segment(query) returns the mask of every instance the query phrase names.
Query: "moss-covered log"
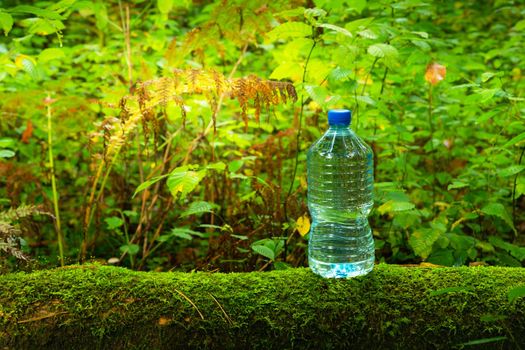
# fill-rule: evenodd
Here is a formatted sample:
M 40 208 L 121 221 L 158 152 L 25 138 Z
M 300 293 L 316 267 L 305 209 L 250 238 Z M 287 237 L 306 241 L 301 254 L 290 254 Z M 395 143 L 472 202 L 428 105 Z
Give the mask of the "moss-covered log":
M 349 280 L 324 280 L 305 269 L 295 269 L 262 273 L 225 274 L 213 273 L 154 273 L 134 272 L 119 268 L 99 266 L 69 267 L 26 274 L 22 273 L 0 276 L 0 348 L 27 349 L 44 348 L 67 349 L 189 348 L 244 349 L 252 348 L 343 349 L 413 349 L 462 347 L 466 343 L 486 342 L 484 346 L 503 348 L 525 348 L 525 297 L 508 301 L 509 290 L 525 285 L 525 270 L 516 268 L 476 267 L 472 268 L 412 268 L 378 265 L 370 275 Z

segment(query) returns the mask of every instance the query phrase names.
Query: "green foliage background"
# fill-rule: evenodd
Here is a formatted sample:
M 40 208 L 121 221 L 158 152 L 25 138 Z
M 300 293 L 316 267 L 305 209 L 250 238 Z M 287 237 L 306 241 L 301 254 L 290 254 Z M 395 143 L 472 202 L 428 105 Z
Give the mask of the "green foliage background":
M 121 264 L 141 269 L 215 269 L 240 271 L 305 265 L 307 241 L 296 232 L 296 220 L 306 215 L 305 149 L 325 130 L 327 109 L 345 107 L 354 111 L 353 128 L 374 148 L 376 205 L 370 217 L 379 261 L 394 263 L 430 263 L 451 266 L 479 263 L 521 267 L 525 259 L 525 185 L 524 164 L 525 136 L 523 59 L 524 53 L 525 5 L 518 1 L 321 1 L 92 1 L 5 1 L 0 11 L 0 106 L 0 198 L 4 210 L 24 204 L 42 205 L 61 220 L 21 219 L 23 249 L 45 265 L 58 263 L 57 231 L 64 235 L 66 263 L 82 257 L 82 240 L 88 258 L 119 258 Z M 126 117 L 119 108 L 120 98 L 135 94 L 139 83 L 162 77 L 173 78 L 183 69 L 240 77 L 250 76 L 293 83 L 299 99 L 258 112 L 248 108 L 246 121 L 240 104 L 220 92 L 206 93 L 196 88 L 181 101 L 167 100 L 131 130 L 115 163 L 107 163 L 105 151 L 120 133 Z M 428 65 L 435 61 L 446 68 L 446 78 L 433 86 L 423 78 Z M 100 165 L 108 175 L 97 190 L 96 202 L 88 200 Z M 93 213 L 92 225 L 85 222 L 86 209 Z M 58 197 L 59 217 L 53 207 L 54 194 Z M 57 184 L 54 192 L 51 183 L 53 167 Z M 48 155 L 52 135 L 53 164 Z

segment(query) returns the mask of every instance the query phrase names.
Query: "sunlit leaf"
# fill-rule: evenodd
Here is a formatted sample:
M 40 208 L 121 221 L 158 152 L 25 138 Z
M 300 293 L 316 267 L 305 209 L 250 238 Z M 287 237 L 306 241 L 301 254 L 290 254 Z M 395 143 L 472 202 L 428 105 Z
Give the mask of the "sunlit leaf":
M 319 23 L 321 24 L 317 24 L 317 27 L 328 29 L 337 33 L 343 34 L 345 36 L 349 37 L 353 37 L 352 33 L 347 30 L 346 29 L 332 24 L 324 23 Z
M 368 48 L 367 52 L 371 55 L 378 58 L 393 58 L 397 57 L 398 53 L 397 49 L 394 47 L 388 44 L 378 43 L 380 44 L 374 44 L 368 47 Z
M 4 12 L 0 10 L 0 27 L 3 31 L 5 36 L 9 33 L 12 28 L 13 24 L 13 20 L 12 16 L 8 13 Z
M 403 201 L 400 201 L 390 200 L 378 207 L 378 212 L 381 214 L 397 212 L 405 211 L 414 209 L 415 207 L 416 206 L 412 203 Z
M 291 38 L 304 37 L 312 35 L 312 28 L 308 25 L 302 22 L 287 22 L 278 26 L 266 34 L 266 38 L 271 42 L 281 39 Z
M 7 149 L 1 149 L 0 152 L 0 158 L 11 158 L 15 156 L 15 152 L 12 151 Z
M 47 48 L 49 49 L 45 49 L 39 54 L 38 59 L 39 63 L 43 63 L 56 59 L 64 58 L 65 54 L 63 50 L 59 48 Z
M 440 237 L 441 233 L 433 229 L 418 229 L 411 234 L 409 239 L 409 243 L 413 250 L 415 254 L 425 259 L 429 256 L 432 251 L 432 247 L 434 243 Z
M 157 0 L 157 6 L 159 10 L 162 14 L 166 14 L 170 12 L 173 6 L 173 0 Z
M 502 146 L 504 147 L 508 147 L 514 145 L 523 140 L 525 140 L 525 132 L 522 133 L 514 137 Z
M 310 219 L 305 215 L 300 217 L 299 217 L 296 222 L 296 228 L 298 232 L 299 232 L 301 236 L 305 236 L 310 230 Z
M 167 181 L 167 185 L 173 197 L 183 199 L 192 191 L 193 191 L 203 178 L 206 174 L 206 170 L 194 171 L 190 170 L 188 166 L 183 166 L 173 170 L 168 177 Z
M 56 12 L 48 9 L 44 9 L 32 6 L 26 5 L 20 5 L 10 9 L 9 10 L 10 13 L 20 13 L 31 14 L 44 18 L 51 20 L 60 20 L 65 19 L 65 18 Z

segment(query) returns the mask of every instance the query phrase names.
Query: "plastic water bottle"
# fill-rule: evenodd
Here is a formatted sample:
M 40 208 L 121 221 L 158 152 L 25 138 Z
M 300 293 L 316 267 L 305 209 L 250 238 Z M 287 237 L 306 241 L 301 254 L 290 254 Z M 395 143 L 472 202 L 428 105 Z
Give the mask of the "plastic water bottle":
M 345 278 L 366 274 L 373 269 L 375 248 L 370 226 L 367 218 L 373 206 L 373 154 L 370 147 L 350 129 L 351 111 L 343 109 L 337 109 L 328 111 L 329 128 L 322 137 L 313 144 L 309 150 L 307 157 L 308 205 L 312 220 L 309 238 L 308 260 L 311 270 L 315 273 L 327 278 Z

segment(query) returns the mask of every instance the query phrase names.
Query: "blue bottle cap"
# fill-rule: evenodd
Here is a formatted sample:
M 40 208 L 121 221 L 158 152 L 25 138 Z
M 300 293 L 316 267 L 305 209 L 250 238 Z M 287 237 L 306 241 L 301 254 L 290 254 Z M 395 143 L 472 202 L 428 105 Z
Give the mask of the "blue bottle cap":
M 328 119 L 329 125 L 349 125 L 351 121 L 351 111 L 346 109 L 334 109 L 328 111 Z

